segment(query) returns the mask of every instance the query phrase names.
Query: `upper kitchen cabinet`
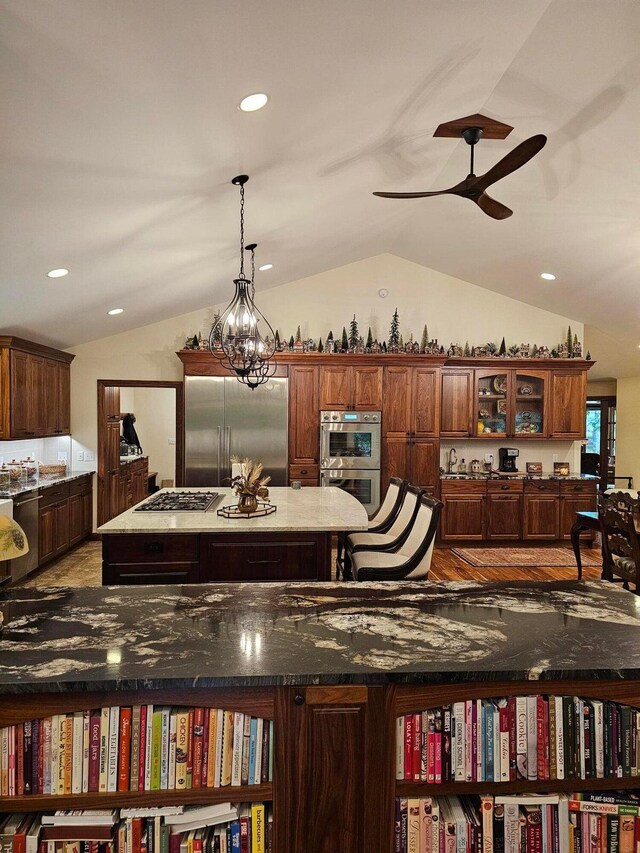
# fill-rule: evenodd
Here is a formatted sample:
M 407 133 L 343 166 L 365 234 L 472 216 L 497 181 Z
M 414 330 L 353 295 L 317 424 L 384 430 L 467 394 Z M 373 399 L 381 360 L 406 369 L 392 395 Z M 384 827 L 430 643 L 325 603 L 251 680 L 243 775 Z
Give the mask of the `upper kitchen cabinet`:
M 476 421 L 474 435 L 484 438 L 505 438 L 509 433 L 508 421 L 511 379 L 509 370 L 491 369 L 475 370 L 475 417 Z
M 382 368 L 377 366 L 363 366 L 334 365 L 321 368 L 320 391 L 320 410 L 380 410 L 382 406 Z
M 383 395 L 384 403 L 382 429 L 384 435 L 400 437 L 438 437 L 440 409 L 438 389 L 439 369 L 430 367 L 390 366 L 384 368 Z
M 442 369 L 441 384 L 440 409 L 440 437 L 464 437 L 475 434 L 475 427 L 472 433 L 472 404 L 473 382 L 473 370 L 469 369 L 463 370 L 449 369 Z
M 510 425 L 510 433 L 516 438 L 544 437 L 548 436 L 548 395 L 547 391 L 549 375 L 547 371 L 513 371 L 512 392 L 510 411 L 511 420 Z
M 70 365 L 73 355 L 15 337 L 0 337 L 0 439 L 19 439 L 70 434 Z
M 475 370 L 475 399 L 477 414 L 475 436 L 485 438 L 499 438 L 538 439 L 548 437 L 548 371 L 507 369 L 499 371 L 493 370 Z
M 586 421 L 586 373 L 582 371 L 558 371 L 552 371 L 550 380 L 551 420 L 550 437 L 556 439 L 581 439 L 585 437 Z

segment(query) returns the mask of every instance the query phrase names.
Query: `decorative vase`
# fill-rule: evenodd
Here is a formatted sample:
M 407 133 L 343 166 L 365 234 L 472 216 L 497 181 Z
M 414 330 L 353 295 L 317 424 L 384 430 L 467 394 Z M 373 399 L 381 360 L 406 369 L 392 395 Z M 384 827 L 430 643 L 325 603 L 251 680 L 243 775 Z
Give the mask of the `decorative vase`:
M 239 496 L 238 509 L 240 512 L 248 514 L 256 511 L 258 506 L 257 496 L 253 495 L 246 495 L 242 494 Z

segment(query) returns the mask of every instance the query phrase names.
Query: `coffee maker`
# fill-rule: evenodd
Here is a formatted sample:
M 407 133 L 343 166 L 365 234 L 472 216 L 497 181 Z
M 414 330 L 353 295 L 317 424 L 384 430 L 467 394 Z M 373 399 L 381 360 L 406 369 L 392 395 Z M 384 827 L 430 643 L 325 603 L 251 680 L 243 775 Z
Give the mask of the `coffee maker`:
M 518 469 L 516 465 L 516 460 L 519 455 L 519 450 L 515 448 L 504 447 L 498 449 L 499 457 L 499 471 L 507 473 L 517 473 Z

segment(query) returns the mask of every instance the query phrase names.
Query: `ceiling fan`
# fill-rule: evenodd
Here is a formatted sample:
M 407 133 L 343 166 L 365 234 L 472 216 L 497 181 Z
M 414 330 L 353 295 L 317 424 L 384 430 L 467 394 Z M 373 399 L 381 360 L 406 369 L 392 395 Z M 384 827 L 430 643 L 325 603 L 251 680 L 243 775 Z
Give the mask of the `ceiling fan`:
M 543 148 L 547 140 L 546 135 L 540 134 L 531 137 L 519 144 L 483 175 L 478 176 L 474 175 L 474 148 L 481 138 L 490 139 L 505 139 L 513 127 L 477 114 L 440 125 L 433 136 L 456 137 L 463 138 L 471 148 L 469 174 L 463 181 L 448 189 L 437 191 L 398 193 L 390 192 L 373 192 L 375 196 L 399 199 L 407 198 L 411 199 L 450 194 L 469 199 L 478 205 L 483 212 L 495 219 L 505 219 L 511 216 L 513 211 L 485 193 L 489 186 L 523 166 Z

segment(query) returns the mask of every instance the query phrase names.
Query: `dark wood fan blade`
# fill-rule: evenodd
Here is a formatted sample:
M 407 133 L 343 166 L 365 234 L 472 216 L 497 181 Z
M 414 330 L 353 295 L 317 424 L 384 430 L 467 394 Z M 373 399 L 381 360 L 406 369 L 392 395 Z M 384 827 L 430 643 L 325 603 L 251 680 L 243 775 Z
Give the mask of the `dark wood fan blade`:
M 454 188 L 441 191 L 423 192 L 405 193 L 383 192 L 373 192 L 374 196 L 386 198 L 404 199 L 421 198 L 451 193 Z
M 492 198 L 485 193 L 484 193 L 477 198 L 470 199 L 475 202 L 486 214 L 495 219 L 501 220 L 509 217 L 512 215 L 513 211 L 501 203 Z
M 474 183 L 475 188 L 482 190 L 523 166 L 543 148 L 547 141 L 547 136 L 540 134 L 523 141 L 483 175 L 479 176 Z

